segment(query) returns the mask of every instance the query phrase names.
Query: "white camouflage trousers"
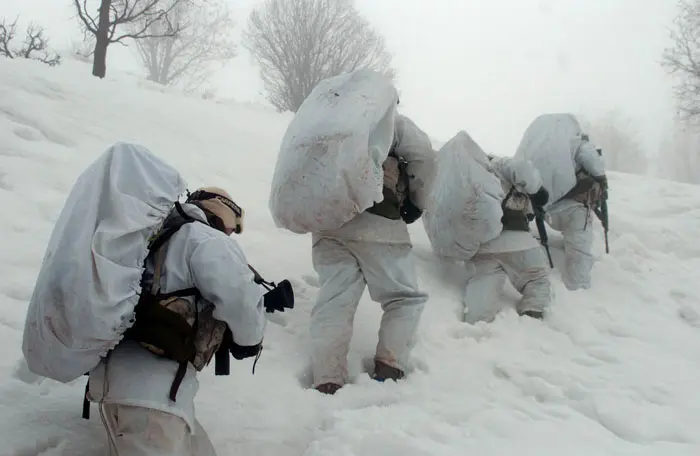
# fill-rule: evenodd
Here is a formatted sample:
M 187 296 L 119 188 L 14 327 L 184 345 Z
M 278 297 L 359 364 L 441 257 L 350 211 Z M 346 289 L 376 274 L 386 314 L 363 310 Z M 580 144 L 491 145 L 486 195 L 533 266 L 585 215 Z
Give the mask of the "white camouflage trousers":
M 383 310 L 375 359 L 404 371 L 411 351 L 414 345 L 418 325 L 428 294 L 418 289 L 417 276 L 411 254 L 411 246 L 368 242 L 347 241 L 325 238 L 320 238 L 312 248 L 313 265 L 320 279 L 320 289 L 315 306 L 311 312 L 310 331 L 312 347 L 312 366 L 314 386 L 326 383 L 345 384 L 348 380 L 347 357 L 352 336 L 354 316 L 366 285 L 372 299 L 380 304 Z
M 563 282 L 568 290 L 587 289 L 591 287 L 591 272 L 594 262 L 594 258 L 591 252 L 593 237 L 593 231 L 594 217 L 593 212 L 579 202 L 572 206 L 548 216 L 548 223 L 555 229 L 562 233 L 564 240 L 564 252 L 565 260 L 563 269 L 561 273 Z
M 217 456 L 207 434 L 198 422 L 195 423 L 196 429 L 193 435 L 186 422 L 178 416 L 158 410 L 141 407 L 109 403 L 104 403 L 101 410 L 108 435 L 110 456 Z
M 472 260 L 465 263 L 467 269 L 468 279 L 464 297 L 465 311 L 464 319 L 467 323 L 474 324 L 480 321 L 492 321 L 502 309 L 498 296 L 502 290 L 507 277 L 522 297 L 517 305 L 516 310 L 520 313 L 527 311 L 545 311 L 551 302 L 552 292 L 549 277 L 549 264 L 543 248 L 536 247 L 525 250 L 508 252 L 477 254 Z

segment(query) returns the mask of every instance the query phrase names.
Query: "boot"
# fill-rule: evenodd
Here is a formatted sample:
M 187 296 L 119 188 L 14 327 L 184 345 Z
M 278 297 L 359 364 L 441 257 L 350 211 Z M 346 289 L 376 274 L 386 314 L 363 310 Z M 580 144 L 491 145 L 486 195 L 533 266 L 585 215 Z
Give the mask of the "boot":
M 388 365 L 380 361 L 375 360 L 375 368 L 374 373 L 372 377 L 375 381 L 383 382 L 388 379 L 396 381 L 402 379 L 404 376 L 404 372 L 397 368 Z
M 315 387 L 316 390 L 324 394 L 331 395 L 335 394 L 342 386 L 334 383 L 325 383 Z
M 535 310 L 528 310 L 521 313 L 519 314 L 522 316 L 527 316 L 534 319 L 543 320 L 545 314 L 541 311 Z

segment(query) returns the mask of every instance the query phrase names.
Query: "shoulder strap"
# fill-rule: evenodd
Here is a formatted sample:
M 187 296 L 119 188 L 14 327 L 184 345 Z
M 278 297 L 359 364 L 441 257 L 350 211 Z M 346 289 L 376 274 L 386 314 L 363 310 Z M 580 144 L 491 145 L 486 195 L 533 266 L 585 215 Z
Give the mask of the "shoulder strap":
M 178 213 L 178 215 L 166 220 L 163 229 L 149 245 L 149 256 L 155 256 L 155 267 L 153 281 L 151 288 L 151 294 L 156 295 L 161 299 L 175 297 L 200 296 L 199 290 L 193 287 L 162 294 L 160 292 L 160 279 L 162 267 L 165 260 L 165 254 L 167 249 L 165 243 L 183 226 L 190 223 L 197 222 L 204 223 L 192 217 L 186 213 L 179 202 L 175 202 L 175 208 Z
M 166 221 L 165 225 L 157 235 L 151 242 L 149 246 L 149 251 L 153 252 L 157 251 L 169 240 L 171 236 L 175 234 L 183 225 L 199 221 L 186 213 L 179 202 L 175 202 L 175 209 L 177 210 L 179 217 L 174 217 Z

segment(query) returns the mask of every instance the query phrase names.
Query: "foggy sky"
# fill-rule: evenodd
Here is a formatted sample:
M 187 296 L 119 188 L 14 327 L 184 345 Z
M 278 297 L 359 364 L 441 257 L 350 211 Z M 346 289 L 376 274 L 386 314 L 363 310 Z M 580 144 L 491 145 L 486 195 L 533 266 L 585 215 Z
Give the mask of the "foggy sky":
M 660 142 L 669 132 L 674 111 L 671 89 L 672 81 L 659 66 L 661 51 L 669 45 L 668 31 L 675 13 L 675 2 L 671 0 L 356 0 L 358 7 L 385 36 L 399 74 L 396 82 L 401 94 L 401 111 L 410 116 L 434 138 L 445 141 L 461 129 L 467 130 L 489 153 L 512 155 L 524 130 L 534 117 L 543 112 L 564 111 L 596 117 L 614 109 L 633 120 L 648 151 L 655 155 Z M 48 29 L 54 47 L 61 48 L 79 36 L 70 0 L 3 0 L 2 14 L 12 17 L 21 12 L 21 24 L 34 19 Z M 242 47 L 239 56 L 213 79 L 219 95 L 246 101 L 264 102 L 261 84 L 248 54 Z M 108 69 L 140 71 L 130 50 L 114 44 L 109 51 Z M 244 26 L 250 9 L 261 0 L 230 0 L 237 14 L 237 32 Z

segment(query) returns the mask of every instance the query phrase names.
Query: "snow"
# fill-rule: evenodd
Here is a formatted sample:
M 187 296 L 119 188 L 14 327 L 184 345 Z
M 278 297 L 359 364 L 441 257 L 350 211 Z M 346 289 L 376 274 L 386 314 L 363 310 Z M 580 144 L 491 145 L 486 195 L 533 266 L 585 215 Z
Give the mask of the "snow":
M 114 73 L 103 81 L 90 76 L 89 68 L 73 61 L 52 69 L 33 62 L 0 60 L 0 204 L 3 208 L 0 250 L 0 344 L 0 388 L 1 454 L 15 456 L 96 455 L 106 446 L 106 437 L 95 406 L 91 421 L 80 419 L 84 380 L 65 385 L 29 374 L 22 359 L 20 344 L 25 311 L 52 226 L 77 175 L 104 149 L 117 140 L 137 140 L 177 168 L 193 188 L 203 184 L 224 186 L 247 211 L 246 230 L 240 239 L 250 261 L 270 280 L 291 279 L 297 293 L 297 309 L 270 317 L 262 358 L 251 376 L 252 361 L 232 361 L 232 376 L 215 378 L 212 368 L 202 372 L 196 412 L 221 455 L 292 456 L 563 455 L 700 455 L 700 395 L 696 394 L 700 371 L 700 302 L 695 288 L 700 261 L 700 187 L 610 173 L 611 255 L 604 254 L 600 229 L 595 241 L 594 287 L 587 291 L 568 292 L 553 272 L 556 302 L 550 319 L 544 322 L 519 318 L 508 310 L 493 323 L 471 327 L 458 321 L 462 282 L 459 267 L 437 263 L 420 222 L 410 226 L 422 285 L 432 294 L 422 320 L 412 371 L 402 382 L 375 383 L 365 373 L 376 343 L 381 308 L 365 297 L 357 315 L 350 359 L 353 382 L 334 396 L 324 396 L 308 388 L 308 318 L 318 288 L 310 259 L 310 239 L 275 228 L 267 207 L 274 161 L 290 115 L 278 115 L 263 107 L 201 100 Z M 550 236 L 555 262 L 561 262 L 561 238 L 553 231 Z M 502 299 L 516 301 L 510 290 Z

